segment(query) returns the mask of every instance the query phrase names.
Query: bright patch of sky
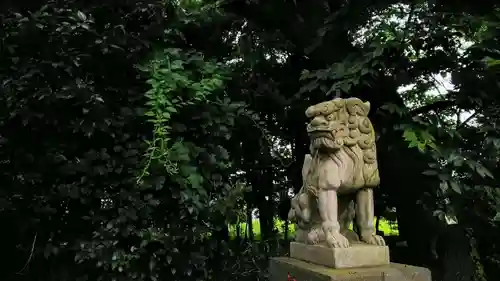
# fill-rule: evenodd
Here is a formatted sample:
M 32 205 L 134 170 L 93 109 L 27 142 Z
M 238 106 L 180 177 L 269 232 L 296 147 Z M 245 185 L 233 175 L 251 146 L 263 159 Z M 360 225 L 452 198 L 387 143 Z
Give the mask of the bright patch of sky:
M 425 5 L 413 8 L 416 10 L 412 10 L 409 4 L 395 4 L 378 14 L 373 16 L 367 24 L 354 32 L 355 44 L 360 45 L 364 44 L 374 36 L 381 36 L 386 37 L 381 40 L 401 40 L 396 38 L 397 34 L 403 39 L 407 30 L 408 23 L 420 23 L 423 21 L 417 17 L 418 12 L 428 9 Z M 425 93 L 426 96 L 438 96 L 443 95 L 452 90 L 456 90 L 451 81 L 451 72 L 441 74 L 435 73 L 429 77 L 433 81 L 434 87 Z M 458 113 L 458 119 L 462 122 L 467 121 L 469 124 L 474 125 L 474 118 L 470 118 L 473 112 L 469 111 L 463 111 Z M 458 52 L 461 56 L 473 43 L 460 38 L 459 43 Z M 398 92 L 403 95 L 408 91 L 414 88 L 415 84 L 399 86 Z M 413 108 L 421 106 L 421 104 L 407 102 L 406 106 Z M 410 55 L 416 55 L 410 49 L 409 45 L 407 52 Z M 413 18 L 409 17 L 413 12 Z M 436 47 L 437 50 L 442 47 Z M 428 27 L 421 27 L 425 29 Z

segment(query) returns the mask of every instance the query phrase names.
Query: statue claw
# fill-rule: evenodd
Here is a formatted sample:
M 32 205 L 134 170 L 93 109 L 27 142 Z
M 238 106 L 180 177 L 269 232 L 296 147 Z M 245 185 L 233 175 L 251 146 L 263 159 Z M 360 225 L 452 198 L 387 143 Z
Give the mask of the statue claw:
M 371 233 L 369 234 L 361 235 L 361 241 L 362 241 L 368 244 L 373 245 L 384 246 L 386 245 L 385 240 L 381 236 Z
M 351 245 L 350 244 L 349 240 L 333 227 L 331 222 L 327 222 L 323 223 L 323 229 L 326 237 L 326 241 L 327 245 L 331 248 L 347 248 Z

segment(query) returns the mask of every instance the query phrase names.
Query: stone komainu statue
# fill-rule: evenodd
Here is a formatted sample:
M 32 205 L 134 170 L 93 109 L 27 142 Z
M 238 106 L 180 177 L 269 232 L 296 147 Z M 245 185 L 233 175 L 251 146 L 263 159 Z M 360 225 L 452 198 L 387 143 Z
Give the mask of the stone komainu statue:
M 375 134 L 371 121 L 367 118 L 371 105 L 356 98 L 336 99 L 311 106 L 306 110 L 306 114 L 311 120 L 307 127 L 307 131 L 311 140 L 310 150 L 311 154 L 306 155 L 302 171 L 303 185 L 300 191 L 292 200 L 288 217 L 297 223 L 298 228 L 296 238 L 297 242 L 312 244 L 324 244 L 336 248 L 349 247 L 351 242 L 360 240 L 366 243 L 376 245 L 385 245 L 383 238 L 375 234 L 374 223 L 374 203 L 373 190 L 380 182 L 376 155 Z M 355 218 L 358 234 L 348 229 Z

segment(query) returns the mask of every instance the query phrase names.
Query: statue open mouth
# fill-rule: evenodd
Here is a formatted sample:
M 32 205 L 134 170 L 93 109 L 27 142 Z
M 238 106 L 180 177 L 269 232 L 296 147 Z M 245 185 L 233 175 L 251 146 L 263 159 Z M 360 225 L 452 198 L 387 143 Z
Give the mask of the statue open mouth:
M 309 136 L 311 140 L 319 138 L 325 138 L 333 140 L 334 138 L 333 133 L 332 135 L 332 130 L 324 128 L 310 128 L 308 131 Z
M 308 127 L 307 125 L 307 132 L 310 133 L 321 133 L 321 132 L 325 133 L 332 132 L 332 128 L 327 127 L 323 126 L 313 126 L 309 125 Z
M 332 149 L 336 148 L 335 144 L 335 140 L 331 133 L 332 132 L 315 132 L 310 134 L 310 137 L 312 148 L 319 149 Z
M 318 130 L 313 131 L 309 132 L 310 137 L 313 138 L 324 138 L 322 137 L 328 138 L 332 138 L 332 132 L 330 131 Z

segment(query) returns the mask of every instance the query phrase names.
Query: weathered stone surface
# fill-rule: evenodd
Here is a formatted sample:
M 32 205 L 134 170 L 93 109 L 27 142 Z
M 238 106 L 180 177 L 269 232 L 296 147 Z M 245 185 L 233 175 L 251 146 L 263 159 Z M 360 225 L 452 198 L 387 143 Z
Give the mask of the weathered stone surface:
M 389 265 L 390 261 L 389 254 L 389 248 L 386 246 L 378 246 L 361 243 L 352 244 L 350 248 L 331 248 L 320 245 L 309 245 L 297 242 L 290 242 L 290 257 L 315 264 L 333 268 L 349 268 L 368 267 Z
M 305 156 L 302 171 L 303 186 L 291 201 L 291 208 L 288 215 L 289 219 L 297 224 L 297 230 L 296 241 L 308 244 L 324 244 L 331 248 L 348 248 L 353 243 L 359 241 L 372 245 L 385 246 L 384 238 L 375 233 L 374 222 L 374 188 L 379 185 L 380 181 L 376 149 L 376 137 L 374 128 L 368 116 L 371 107 L 369 102 L 364 102 L 357 98 L 337 98 L 310 106 L 306 111 L 306 115 L 310 120 L 306 128 L 310 139 L 310 154 Z M 353 222 L 359 231 L 356 235 L 349 235 L 348 228 Z
M 431 281 L 431 274 L 429 270 L 423 268 L 392 263 L 388 265 L 377 267 L 373 267 L 349 269 L 337 269 L 329 268 L 286 257 L 280 257 L 278 258 L 271 258 L 270 263 L 270 281 L 287 281 L 289 273 L 297 281 Z
M 292 198 L 288 218 L 297 225 L 295 242 L 290 245 L 290 258 L 275 258 L 271 260 L 271 281 L 287 281 L 288 274 L 294 275 L 296 281 L 321 281 L 325 280 L 360 281 L 431 281 L 430 273 L 427 269 L 390 263 L 389 250 L 383 238 L 375 233 L 374 220 L 374 189 L 380 182 L 377 160 L 375 131 L 369 118 L 370 104 L 357 98 L 335 99 L 310 106 L 306 111 L 306 116 L 310 119 L 307 130 L 310 140 L 310 153 L 305 156 L 302 172 L 303 185 L 299 192 Z M 352 224 L 357 227 L 355 232 L 348 229 Z
M 414 281 L 429 281 L 432 279 L 430 270 L 426 268 L 413 266 L 402 264 L 392 263 L 391 266 L 396 269 L 402 272 L 405 277 L 409 280 Z

